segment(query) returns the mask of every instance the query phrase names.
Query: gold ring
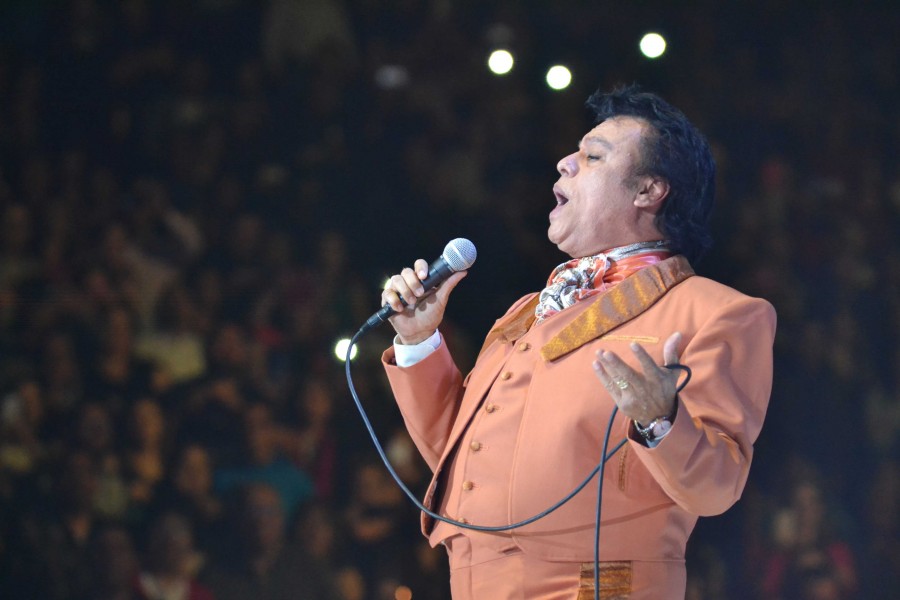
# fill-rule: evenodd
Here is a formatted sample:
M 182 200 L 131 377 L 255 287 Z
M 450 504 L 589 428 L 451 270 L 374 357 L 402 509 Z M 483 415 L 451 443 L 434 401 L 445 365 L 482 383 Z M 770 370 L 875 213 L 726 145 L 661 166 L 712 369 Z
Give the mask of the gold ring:
M 624 379 L 619 379 L 613 380 L 616 385 L 620 390 L 624 390 L 628 388 L 630 384 L 629 383 L 629 382 Z

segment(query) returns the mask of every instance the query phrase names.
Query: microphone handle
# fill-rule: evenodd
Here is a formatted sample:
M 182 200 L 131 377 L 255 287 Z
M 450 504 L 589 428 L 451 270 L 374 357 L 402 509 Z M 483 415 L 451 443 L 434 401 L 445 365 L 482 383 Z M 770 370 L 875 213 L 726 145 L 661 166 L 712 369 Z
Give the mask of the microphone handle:
M 429 267 L 427 278 L 421 281 L 426 294 L 441 283 L 451 276 L 454 272 L 443 257 L 438 257 Z M 361 332 L 365 332 L 381 324 L 396 313 L 390 305 L 384 305 L 376 313 L 371 316 L 361 328 Z M 401 296 L 400 300 L 405 307 L 407 304 Z
M 430 265 L 426 279 L 422 280 L 422 284 L 426 294 L 450 277 L 454 272 L 446 261 L 441 256 Z

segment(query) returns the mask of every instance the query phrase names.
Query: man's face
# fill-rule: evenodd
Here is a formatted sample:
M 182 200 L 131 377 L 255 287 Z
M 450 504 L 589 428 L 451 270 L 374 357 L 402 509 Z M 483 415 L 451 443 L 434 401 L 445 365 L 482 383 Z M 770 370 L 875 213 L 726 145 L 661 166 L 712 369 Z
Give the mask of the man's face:
M 560 160 L 556 167 L 561 176 L 553 189 L 557 204 L 549 216 L 548 238 L 564 252 L 575 258 L 589 256 L 614 247 L 651 239 L 646 237 L 646 215 L 635 205 L 640 189 L 632 180 L 633 167 L 640 161 L 642 136 L 649 126 L 641 120 L 629 117 L 615 117 L 598 124 L 582 138 L 577 151 Z

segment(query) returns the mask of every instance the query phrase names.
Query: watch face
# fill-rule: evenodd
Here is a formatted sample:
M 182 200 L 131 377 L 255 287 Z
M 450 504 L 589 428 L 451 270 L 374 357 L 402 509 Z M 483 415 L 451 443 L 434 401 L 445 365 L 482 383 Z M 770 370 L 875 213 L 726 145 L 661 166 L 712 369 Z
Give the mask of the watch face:
M 672 425 L 671 421 L 665 420 L 660 420 L 655 423 L 653 427 L 653 437 L 657 439 L 664 435 L 671 429 Z

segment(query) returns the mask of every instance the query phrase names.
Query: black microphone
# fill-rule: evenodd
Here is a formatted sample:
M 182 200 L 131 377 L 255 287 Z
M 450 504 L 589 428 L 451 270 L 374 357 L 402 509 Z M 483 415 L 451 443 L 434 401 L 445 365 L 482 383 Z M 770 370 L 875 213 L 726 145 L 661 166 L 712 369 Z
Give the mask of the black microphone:
M 469 240 L 462 238 L 457 238 L 450 241 L 445 247 L 442 255 L 430 264 L 427 277 L 421 282 L 426 293 L 436 287 L 450 277 L 453 273 L 469 269 L 475 261 L 477 254 L 474 244 Z M 396 313 L 389 305 L 385 305 L 377 312 L 369 318 L 361 328 L 358 335 L 364 333 L 386 321 L 390 317 Z

